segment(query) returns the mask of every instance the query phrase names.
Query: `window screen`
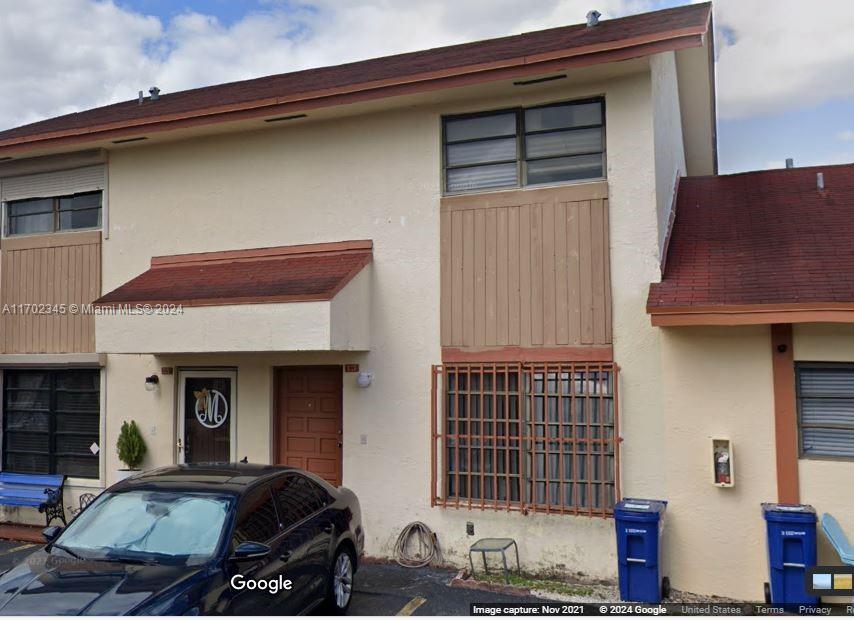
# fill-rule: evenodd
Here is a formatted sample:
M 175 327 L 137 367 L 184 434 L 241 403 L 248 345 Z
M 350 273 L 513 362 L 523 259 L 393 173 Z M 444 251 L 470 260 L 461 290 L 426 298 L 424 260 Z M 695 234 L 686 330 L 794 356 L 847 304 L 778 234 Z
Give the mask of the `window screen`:
M 802 456 L 854 458 L 854 365 L 838 364 L 797 364 L 797 392 L 798 396 L 800 451 Z
M 96 369 L 76 370 L 10 370 L 4 372 L 3 443 L 3 469 L 10 472 L 63 474 L 74 477 L 99 478 L 99 457 L 92 450 L 93 444 L 101 448 L 100 435 L 100 371 Z
M 444 118 L 445 191 L 451 193 L 484 189 L 546 184 L 601 178 L 605 176 L 604 100 L 597 99 L 488 113 Z

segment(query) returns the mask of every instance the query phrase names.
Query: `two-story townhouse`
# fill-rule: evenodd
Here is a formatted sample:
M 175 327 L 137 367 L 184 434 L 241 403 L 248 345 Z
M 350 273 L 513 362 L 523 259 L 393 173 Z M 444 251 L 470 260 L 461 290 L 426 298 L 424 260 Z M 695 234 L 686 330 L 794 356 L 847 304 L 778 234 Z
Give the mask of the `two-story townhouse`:
M 355 490 L 362 503 L 369 555 L 389 556 L 400 528 L 419 519 L 435 530 L 447 560 L 462 563 L 474 538 L 510 535 L 519 542 L 522 563 L 530 570 L 560 567 L 607 579 L 617 573 L 611 509 L 621 495 L 669 499 L 666 555 L 674 588 L 758 599 L 765 569 L 759 501 L 777 500 L 773 395 L 769 328 L 694 333 L 695 327 L 660 327 L 649 283 L 669 282 L 668 247 L 683 248 L 674 220 L 680 177 L 716 174 L 715 97 L 710 4 L 698 5 L 174 93 L 162 93 L 0 132 L 0 199 L 3 203 L 0 358 L 3 374 L 3 470 L 66 473 L 74 494 L 113 483 L 121 466 L 113 449 L 123 420 L 136 420 L 148 444 L 147 468 L 187 461 L 234 460 L 299 465 Z M 710 436 L 728 440 L 739 465 L 733 487 L 712 484 Z M 59 313 L 32 314 L 24 304 L 65 304 Z

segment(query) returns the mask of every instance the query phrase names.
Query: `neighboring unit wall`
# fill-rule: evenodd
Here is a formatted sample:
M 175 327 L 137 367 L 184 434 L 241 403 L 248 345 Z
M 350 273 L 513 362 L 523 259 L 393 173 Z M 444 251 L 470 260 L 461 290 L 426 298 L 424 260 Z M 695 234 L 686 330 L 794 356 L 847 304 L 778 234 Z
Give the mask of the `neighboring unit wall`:
M 716 137 L 716 106 L 714 89 L 714 65 L 711 58 L 712 42 L 712 34 L 711 29 L 704 46 L 682 50 L 676 53 L 676 63 L 678 75 L 679 98 L 682 104 L 682 129 L 685 141 L 685 153 L 687 168 L 687 175 L 694 176 L 715 174 L 717 170 Z
M 770 335 L 769 326 L 732 327 L 661 328 L 662 385 L 665 420 L 663 443 L 667 446 L 666 469 L 666 497 L 669 501 L 664 543 L 667 572 L 675 589 L 710 595 L 718 595 L 748 600 L 763 600 L 762 583 L 767 580 L 767 566 L 765 525 L 760 510 L 760 502 L 776 501 L 775 441 Z M 731 439 L 735 468 L 735 485 L 731 488 L 719 488 L 713 484 L 711 437 Z
M 611 343 L 611 316 L 607 184 L 600 182 L 537 190 L 497 192 L 444 198 L 442 202 L 441 242 L 442 278 L 442 346 L 476 348 L 503 346 L 606 345 Z
M 826 512 L 831 514 L 837 519 L 850 540 L 854 540 L 854 494 L 849 491 L 849 481 L 854 479 L 854 460 L 828 458 L 824 459 L 802 458 L 798 462 L 801 502 L 813 505 L 819 516 Z M 854 363 L 854 325 L 834 324 L 800 324 L 793 327 L 793 349 L 796 362 L 839 362 Z M 819 534 L 819 564 L 839 564 L 839 557 L 823 535 Z
M 677 73 L 675 52 L 666 52 L 651 57 L 652 94 L 653 104 L 653 121 L 655 148 L 655 162 L 657 217 L 660 254 L 665 251 L 664 245 L 670 226 L 675 199 L 674 189 L 678 178 L 685 175 L 686 168 Z

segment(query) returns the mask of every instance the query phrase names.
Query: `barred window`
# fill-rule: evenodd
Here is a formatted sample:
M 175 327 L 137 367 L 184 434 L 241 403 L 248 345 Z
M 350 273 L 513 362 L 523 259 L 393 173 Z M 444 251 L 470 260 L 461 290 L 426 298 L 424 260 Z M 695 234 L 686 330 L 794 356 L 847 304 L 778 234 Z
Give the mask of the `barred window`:
M 434 367 L 433 400 L 432 498 L 434 505 L 473 508 L 488 508 L 607 516 L 612 513 L 618 490 L 618 435 L 616 405 L 616 372 L 613 364 L 460 364 Z
M 99 369 L 51 370 L 6 370 L 3 374 L 3 470 L 22 473 L 65 474 L 72 477 L 99 478 L 99 458 L 91 446 L 100 446 L 100 373 Z

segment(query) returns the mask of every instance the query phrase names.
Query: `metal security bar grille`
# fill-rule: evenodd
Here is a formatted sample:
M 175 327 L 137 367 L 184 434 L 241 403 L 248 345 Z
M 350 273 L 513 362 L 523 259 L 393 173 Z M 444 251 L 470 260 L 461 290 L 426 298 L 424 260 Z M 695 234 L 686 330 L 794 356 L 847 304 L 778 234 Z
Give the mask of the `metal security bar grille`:
M 608 363 L 538 363 L 534 364 L 462 364 L 434 366 L 432 386 L 432 458 L 431 497 L 433 506 L 513 510 L 563 514 L 610 515 L 619 492 L 619 456 L 616 365 Z
M 854 459 L 854 365 L 837 363 L 798 363 L 796 367 L 799 425 L 800 454 L 804 457 L 833 458 Z

